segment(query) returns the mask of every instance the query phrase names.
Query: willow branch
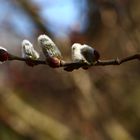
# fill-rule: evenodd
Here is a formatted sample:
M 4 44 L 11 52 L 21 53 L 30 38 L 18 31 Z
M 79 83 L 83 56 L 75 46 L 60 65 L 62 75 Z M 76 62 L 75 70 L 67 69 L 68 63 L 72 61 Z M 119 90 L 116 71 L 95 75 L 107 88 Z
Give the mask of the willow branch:
M 96 66 L 100 66 L 113 65 L 119 65 L 126 62 L 133 60 L 137 60 L 135 59 L 140 60 L 140 54 L 135 54 L 121 59 L 117 58 L 116 59 L 108 60 L 99 61 L 94 65 Z
M 126 62 L 133 60 L 140 60 L 140 54 L 134 54 L 136 55 L 132 55 L 121 59 L 118 58 L 109 60 L 98 60 L 95 64 L 89 65 L 92 66 L 102 66 L 115 65 L 119 65 Z M 84 66 L 88 66 L 88 64 L 84 63 L 73 62 L 71 63 L 65 63 L 61 66 L 65 67 L 64 70 L 69 71 L 73 71 L 71 70 L 77 69 Z
M 64 67 L 64 70 L 69 71 L 69 69 L 71 69 L 70 71 L 75 70 L 73 69 L 77 69 L 84 66 L 90 66 L 88 67 L 95 66 L 101 66 L 116 65 L 120 65 L 120 64 L 134 60 L 140 60 L 140 54 L 134 54 L 136 55 L 132 55 L 124 58 L 118 59 L 120 58 L 105 60 L 98 60 L 95 64 L 89 65 L 87 63 L 79 62 L 67 62 L 62 60 L 60 66 L 58 67 Z M 29 61 L 25 58 L 17 57 L 19 56 L 10 55 L 9 61 L 14 60 L 22 61 L 26 62 Z M 29 60 L 31 61 L 36 65 L 42 64 L 44 65 L 48 65 L 45 60 Z
M 14 60 L 21 61 L 25 61 L 23 62 L 29 61 L 29 59 L 24 58 L 16 56 L 10 54 L 10 56 L 8 60 L 10 61 Z M 42 64 L 47 65 L 46 61 L 42 60 L 31 60 L 30 58 L 30 61 L 31 61 L 36 65 Z

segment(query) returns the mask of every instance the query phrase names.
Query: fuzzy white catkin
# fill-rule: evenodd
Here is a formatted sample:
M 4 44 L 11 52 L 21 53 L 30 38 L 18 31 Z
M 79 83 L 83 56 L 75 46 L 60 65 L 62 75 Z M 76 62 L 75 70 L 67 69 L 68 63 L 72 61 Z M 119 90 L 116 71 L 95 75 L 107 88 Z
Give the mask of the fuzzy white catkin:
M 81 53 L 82 45 L 79 43 L 74 43 L 72 46 L 71 50 L 72 52 L 72 59 L 74 62 L 79 61 L 83 61 L 84 59 L 83 55 Z
M 0 50 L 6 51 L 7 53 L 7 49 L 1 46 L 0 45 Z M 6 61 L 1 62 L 3 61 L 0 61 L 0 64 L 2 64 Z
M 0 45 L 0 50 L 3 50 L 7 52 L 7 49 L 1 46 Z
M 29 58 L 35 60 L 39 59 L 39 54 L 34 48 L 31 42 L 27 40 L 23 40 L 22 43 L 22 57 L 25 58 Z
M 47 59 L 49 57 L 54 57 L 61 58 L 61 53 L 59 49 L 58 49 L 56 45 L 51 39 L 51 38 L 44 34 L 42 36 L 41 34 L 38 38 L 38 45 L 42 48 L 43 52 Z
M 72 60 L 75 62 L 83 62 L 89 64 L 89 65 L 94 63 L 96 61 L 95 58 L 96 58 L 94 53 L 95 49 L 85 44 L 81 45 L 83 44 L 78 43 L 74 43 L 72 46 Z

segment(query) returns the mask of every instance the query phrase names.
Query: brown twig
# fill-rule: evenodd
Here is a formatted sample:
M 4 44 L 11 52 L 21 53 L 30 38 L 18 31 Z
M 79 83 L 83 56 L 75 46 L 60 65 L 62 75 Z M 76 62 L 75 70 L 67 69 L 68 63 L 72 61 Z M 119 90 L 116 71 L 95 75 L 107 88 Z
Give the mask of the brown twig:
M 29 61 L 29 59 L 24 58 L 16 56 L 10 54 L 10 56 L 8 60 L 10 61 L 14 60 L 21 61 L 25 61 L 23 62 Z M 30 61 L 31 61 L 36 65 L 42 64 L 47 65 L 46 61 L 42 60 L 31 60 L 30 58 Z
M 94 64 L 89 66 L 89 67 L 92 66 L 102 66 L 115 65 L 119 65 L 125 62 L 126 62 L 137 59 L 140 60 L 140 54 L 134 54 L 136 55 L 132 55 L 121 59 L 118 58 L 109 60 L 99 60 Z M 65 67 L 64 70 L 69 71 L 73 71 L 71 70 L 77 69 L 84 66 L 88 66 L 88 64 L 86 63 L 73 62 L 71 63 L 65 63 L 61 66 Z
M 119 65 L 126 62 L 137 59 L 138 60 L 140 60 L 140 54 L 134 54 L 136 55 L 132 55 L 121 59 L 117 58 L 116 59 L 108 60 L 99 61 L 94 65 L 99 66 L 113 65 Z
M 119 65 L 126 62 L 137 59 L 138 60 L 140 60 L 140 54 L 134 54 L 136 55 L 132 55 L 121 59 L 118 58 L 109 60 L 98 60 L 95 64 L 89 65 L 87 63 L 79 62 L 71 62 L 61 61 L 61 63 L 59 67 L 64 67 L 64 70 L 69 71 L 71 71 L 75 69 L 79 69 L 80 67 L 89 66 L 87 67 L 96 66 L 102 66 L 115 65 Z M 28 61 L 27 59 L 12 55 L 11 54 L 9 59 L 10 61 L 13 60 L 23 61 L 27 62 Z M 36 65 L 42 64 L 44 65 L 48 65 L 45 60 L 29 60 Z

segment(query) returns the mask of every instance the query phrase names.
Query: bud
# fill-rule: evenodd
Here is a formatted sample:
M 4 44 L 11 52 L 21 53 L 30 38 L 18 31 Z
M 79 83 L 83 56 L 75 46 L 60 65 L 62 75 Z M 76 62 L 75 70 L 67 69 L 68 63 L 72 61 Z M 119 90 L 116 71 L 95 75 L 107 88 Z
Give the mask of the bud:
M 39 54 L 34 48 L 31 42 L 27 40 L 23 40 L 22 43 L 22 57 L 25 58 L 26 58 L 26 64 L 30 66 L 33 66 L 37 64 L 32 60 L 36 60 L 39 59 Z
M 8 60 L 9 58 L 9 53 L 6 51 L 8 50 L 0 46 L 0 62 L 3 62 Z
M 72 58 L 73 62 L 85 63 L 87 65 L 83 66 L 82 67 L 82 68 L 86 70 L 92 65 L 93 65 L 99 60 L 100 56 L 99 52 L 90 46 L 85 44 L 83 45 L 79 43 L 74 43 L 72 46 L 71 51 L 72 49 Z M 81 67 L 79 66 L 78 65 L 76 66 L 69 67 L 63 68 L 67 71 L 74 71 L 72 70 L 77 69 Z
M 46 58 L 46 61 L 52 60 L 56 60 L 56 58 L 60 61 L 62 57 L 61 54 L 60 50 L 58 48 L 54 42 L 46 35 L 40 35 L 38 38 L 38 43 L 40 47 L 41 47 L 44 54 Z
M 22 43 L 22 54 L 23 58 L 28 58 L 34 60 L 40 59 L 39 58 L 39 54 L 34 48 L 31 42 L 27 40 L 23 40 Z
M 78 43 L 74 43 L 72 46 L 72 58 L 74 62 L 83 62 L 89 64 L 87 65 L 91 65 L 94 64 L 97 60 L 98 62 L 98 60 L 100 56 L 98 52 L 93 48 L 87 45 L 86 44 L 82 45 Z
M 47 62 L 50 67 L 55 68 L 60 67 L 61 63 L 61 60 L 56 57 L 49 57 L 47 60 Z

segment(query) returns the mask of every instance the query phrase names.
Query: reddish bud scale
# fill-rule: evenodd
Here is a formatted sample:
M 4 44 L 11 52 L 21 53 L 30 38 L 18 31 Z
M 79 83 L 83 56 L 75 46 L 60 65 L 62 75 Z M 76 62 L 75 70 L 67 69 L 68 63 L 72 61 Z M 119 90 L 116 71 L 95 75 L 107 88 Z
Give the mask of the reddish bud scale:
M 61 67 L 60 66 L 60 59 L 59 59 L 55 57 L 50 57 L 52 58 L 48 58 L 47 61 L 49 66 L 53 68 Z
M 9 53 L 6 51 L 2 49 L 0 49 L 0 61 L 3 62 L 8 60 L 9 58 Z

